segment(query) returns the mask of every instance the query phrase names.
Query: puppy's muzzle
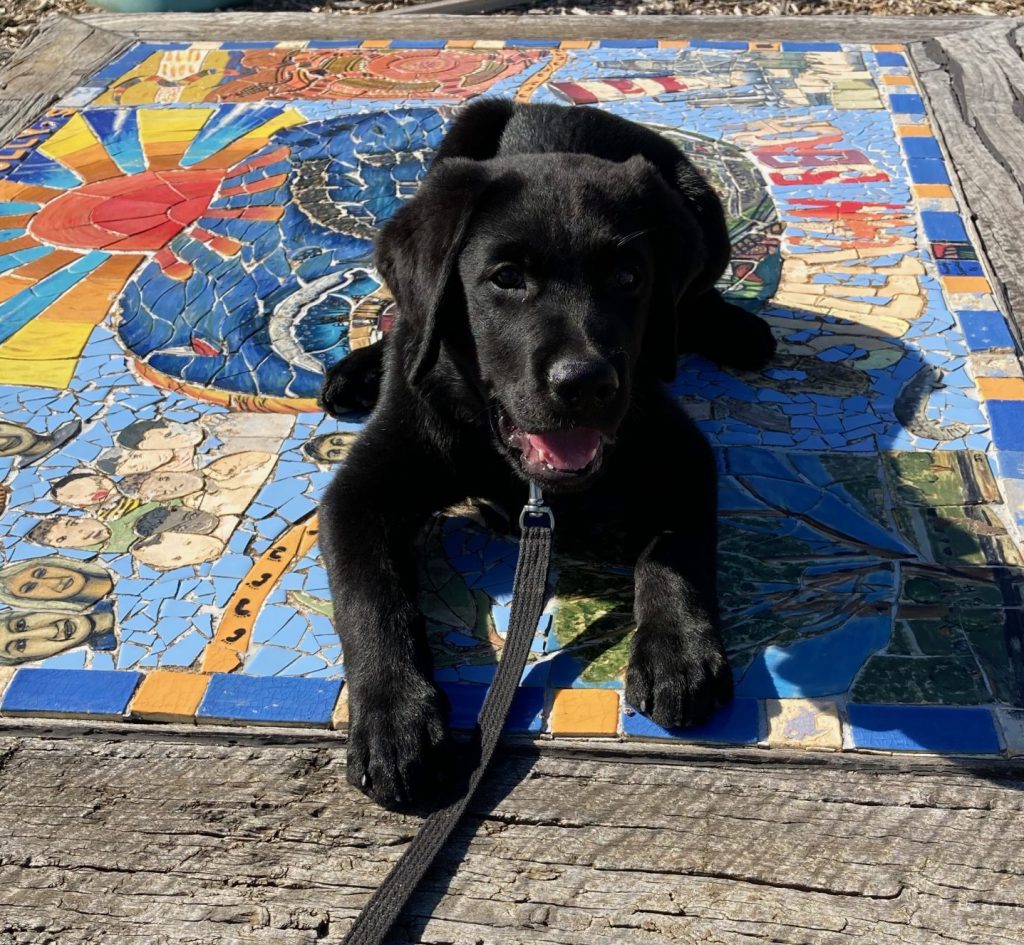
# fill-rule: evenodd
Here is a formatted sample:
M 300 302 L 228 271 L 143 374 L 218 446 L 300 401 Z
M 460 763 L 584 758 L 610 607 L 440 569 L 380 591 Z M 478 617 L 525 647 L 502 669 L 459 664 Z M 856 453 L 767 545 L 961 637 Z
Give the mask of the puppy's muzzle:
M 554 363 L 550 369 L 547 378 L 548 389 L 560 408 L 572 414 L 582 416 L 592 416 L 607 408 L 617 396 L 620 384 L 618 373 L 612 364 L 605 360 L 593 359 L 589 360 L 562 360 Z

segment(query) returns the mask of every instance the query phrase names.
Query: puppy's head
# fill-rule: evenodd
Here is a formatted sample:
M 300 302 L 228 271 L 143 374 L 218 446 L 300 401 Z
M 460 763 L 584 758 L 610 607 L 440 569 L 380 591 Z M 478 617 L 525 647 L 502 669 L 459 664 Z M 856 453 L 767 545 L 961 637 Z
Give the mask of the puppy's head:
M 701 228 L 677 192 L 641 157 L 618 163 L 578 154 L 543 154 L 499 158 L 481 162 L 453 159 L 437 164 L 414 199 L 383 229 L 376 262 L 398 303 L 397 347 L 407 378 L 420 385 L 434 370 L 456 380 L 461 396 L 474 400 L 473 415 L 490 424 L 496 446 L 520 475 L 561 491 L 581 487 L 598 471 L 630 404 L 634 386 L 649 378 L 672 379 L 676 363 L 676 305 L 705 262 Z

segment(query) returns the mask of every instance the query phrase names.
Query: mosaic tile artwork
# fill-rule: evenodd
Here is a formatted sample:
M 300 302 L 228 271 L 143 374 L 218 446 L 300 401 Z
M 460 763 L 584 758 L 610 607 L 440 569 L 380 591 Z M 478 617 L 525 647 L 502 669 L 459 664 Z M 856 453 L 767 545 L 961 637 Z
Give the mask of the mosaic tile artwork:
M 517 733 L 689 740 L 784 747 L 1024 754 L 1024 560 L 1024 375 L 954 191 L 947 162 L 901 47 L 798 43 L 608 41 L 136 44 L 0 151 L 0 678 L 2 714 L 345 726 L 344 663 L 316 545 L 315 501 L 362 425 L 325 418 L 313 402 L 326 367 L 389 329 L 393 304 L 371 263 L 373 233 L 415 189 L 458 106 L 479 95 L 601 108 L 647 124 L 678 143 L 713 179 L 728 208 L 735 255 L 721 286 L 731 299 L 763 314 L 781 342 L 777 359 L 760 375 L 728 372 L 691 356 L 673 390 L 715 445 L 721 468 L 721 589 L 738 699 L 700 729 L 665 732 L 621 702 L 631 625 L 631 575 L 561 544 L 552 595 L 508 727 Z M 506 632 L 517 546 L 467 507 L 437 517 L 422 537 L 420 601 L 455 725 L 471 726 Z

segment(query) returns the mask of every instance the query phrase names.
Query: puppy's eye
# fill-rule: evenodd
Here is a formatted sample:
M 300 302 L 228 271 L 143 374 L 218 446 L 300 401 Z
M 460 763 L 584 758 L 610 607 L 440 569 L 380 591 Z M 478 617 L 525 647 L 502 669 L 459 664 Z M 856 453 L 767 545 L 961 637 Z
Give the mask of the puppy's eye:
M 615 267 L 612 273 L 612 282 L 615 287 L 622 290 L 631 290 L 637 288 L 640 280 L 639 272 L 634 268 L 626 266 Z
M 499 288 L 508 290 L 521 288 L 525 286 L 525 278 L 524 274 L 520 268 L 514 265 L 507 264 L 502 266 L 490 275 L 490 281 Z

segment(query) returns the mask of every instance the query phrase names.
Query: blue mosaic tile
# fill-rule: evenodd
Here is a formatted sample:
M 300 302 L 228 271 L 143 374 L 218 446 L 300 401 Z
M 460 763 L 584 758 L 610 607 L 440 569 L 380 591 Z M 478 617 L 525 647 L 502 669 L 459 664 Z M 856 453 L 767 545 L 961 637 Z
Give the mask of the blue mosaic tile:
M 523 47 L 546 48 L 557 48 L 560 44 L 560 40 L 530 39 L 510 39 L 505 42 L 506 47 Z
M 749 43 L 746 41 L 734 41 L 712 40 L 695 39 L 690 41 L 690 48 L 697 49 L 736 50 L 744 51 L 748 49 Z
M 389 48 L 396 49 L 443 49 L 446 45 L 446 41 L 442 40 L 421 40 L 394 39 L 390 41 Z M 506 41 L 510 43 L 513 41 Z
M 908 162 L 912 180 L 919 184 L 947 184 L 951 182 L 943 162 L 939 160 L 911 158 Z
M 694 742 L 720 742 L 732 744 L 755 744 L 760 738 L 760 706 L 757 700 L 739 698 L 720 710 L 705 724 L 684 729 L 667 729 L 657 725 L 654 721 L 630 708 L 623 711 L 622 724 L 624 735 L 638 738 L 682 740 Z
M 50 669 L 72 670 L 77 669 L 85 669 L 88 655 L 85 650 L 70 650 L 45 659 L 40 665 L 41 668 Z
M 325 726 L 329 724 L 342 684 L 335 680 L 315 680 L 287 677 L 260 677 L 215 673 L 211 677 L 206 693 L 197 712 L 197 720 L 201 722 L 225 722 Z
M 21 715 L 79 717 L 120 718 L 125 714 L 130 700 L 141 678 L 139 673 L 67 669 L 35 669 L 19 668 L 4 693 L 0 711 L 6 715 Z
M 785 52 L 836 52 L 841 51 L 842 47 L 840 43 L 832 42 L 787 41 L 782 41 L 782 50 Z
M 957 312 L 957 317 L 960 322 L 968 348 L 972 351 L 1001 350 L 1015 351 L 1015 343 L 1004 316 L 999 311 L 987 310 L 961 310 Z
M 902 145 L 909 159 L 925 159 L 942 161 L 944 156 L 937 139 L 930 137 L 916 137 L 912 136 L 900 138 Z
M 1004 451 L 997 452 L 996 459 L 999 470 L 1004 477 L 1008 479 L 1024 479 L 1024 451 Z
M 1002 750 L 990 709 L 928 706 L 895 706 L 850 704 L 848 708 L 850 740 L 857 748 L 881 750 L 995 754 Z
M 599 41 L 600 48 L 658 48 L 658 40 L 626 39 L 604 39 Z M 551 45 L 555 46 L 559 45 L 559 41 L 551 41 Z M 743 48 L 746 48 L 746 44 L 743 44 Z
M 472 730 L 475 726 L 487 692 L 487 686 L 479 685 L 441 683 L 440 687 L 447 697 L 450 705 L 449 725 L 455 730 Z M 541 731 L 545 694 L 543 689 L 529 687 L 517 689 L 504 730 L 511 733 L 536 733 Z
M 186 667 L 191 666 L 202 653 L 207 642 L 205 638 L 196 632 L 182 637 L 166 648 L 161 658 L 161 665 L 168 666 Z
M 1024 401 L 990 401 L 987 406 L 991 420 L 992 438 L 998 450 L 1009 451 L 1024 451 Z
M 922 211 L 921 216 L 926 236 L 933 241 L 945 240 L 967 242 L 969 238 L 963 222 L 957 213 L 941 211 Z

